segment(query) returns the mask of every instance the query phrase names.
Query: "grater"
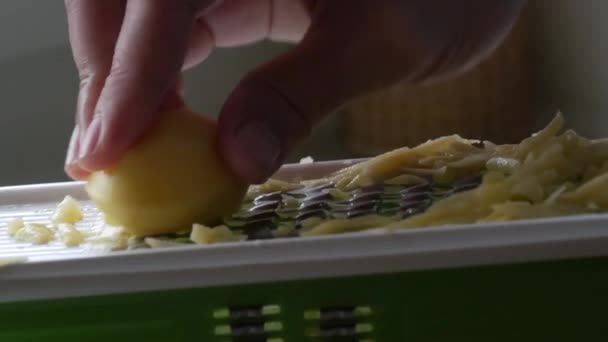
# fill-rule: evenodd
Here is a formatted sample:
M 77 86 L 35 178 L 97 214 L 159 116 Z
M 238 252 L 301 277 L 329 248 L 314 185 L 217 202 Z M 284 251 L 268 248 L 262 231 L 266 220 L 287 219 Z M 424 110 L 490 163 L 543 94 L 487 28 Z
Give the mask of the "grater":
M 285 342 L 294 341 L 554 341 L 601 340 L 606 334 L 604 309 L 608 306 L 608 215 L 580 215 L 567 217 L 486 224 L 460 225 L 393 231 L 377 230 L 316 237 L 262 239 L 203 246 L 190 244 L 171 248 L 109 251 L 86 245 L 68 248 L 57 243 L 41 246 L 15 243 L 7 237 L 4 228 L 0 234 L 0 260 L 15 260 L 20 262 L 0 268 L 0 341 L 153 341 L 158 342 L 207 341 L 211 342 L 248 341 Z M 43 222 L 66 194 L 82 202 L 85 217 L 78 228 L 94 230 L 102 219 L 86 199 L 82 182 L 70 182 L 0 188 L 0 228 L 13 216 Z M 276 176 L 281 179 L 315 178 L 358 161 L 333 161 L 285 165 Z

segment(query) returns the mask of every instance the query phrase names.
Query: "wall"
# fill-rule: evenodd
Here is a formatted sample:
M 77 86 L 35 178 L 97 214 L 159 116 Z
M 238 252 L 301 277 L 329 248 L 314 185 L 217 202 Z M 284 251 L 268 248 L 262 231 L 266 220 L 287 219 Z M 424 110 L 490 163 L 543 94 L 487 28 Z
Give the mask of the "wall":
M 608 2 L 604 0 L 587 0 L 583 1 L 563 0 L 535 0 L 532 4 L 535 8 L 533 21 L 534 27 L 531 43 L 533 68 L 535 79 L 535 92 L 536 108 L 543 123 L 558 110 L 562 111 L 571 125 L 582 134 L 597 137 L 608 135 L 608 118 L 606 112 L 608 105 L 608 30 L 605 25 L 608 12 Z

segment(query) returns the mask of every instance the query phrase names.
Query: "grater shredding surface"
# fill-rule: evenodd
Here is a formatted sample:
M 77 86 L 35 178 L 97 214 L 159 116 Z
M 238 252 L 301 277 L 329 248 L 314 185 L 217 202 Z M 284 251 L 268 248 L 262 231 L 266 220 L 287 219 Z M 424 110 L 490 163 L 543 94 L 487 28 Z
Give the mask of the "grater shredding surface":
M 19 260 L 24 258 L 28 261 L 49 261 L 98 255 L 107 251 L 108 244 L 86 242 L 78 246 L 68 247 L 59 240 L 54 239 L 48 243 L 38 245 L 26 242 L 17 241 L 9 235 L 6 228 L 8 222 L 18 217 L 22 218 L 25 223 L 41 223 L 47 225 L 52 224 L 50 219 L 59 201 L 30 204 L 8 205 L 0 206 L 0 260 Z M 77 229 L 89 238 L 97 237 L 107 231 L 100 213 L 89 201 L 79 201 L 83 215 L 83 219 L 75 224 Z

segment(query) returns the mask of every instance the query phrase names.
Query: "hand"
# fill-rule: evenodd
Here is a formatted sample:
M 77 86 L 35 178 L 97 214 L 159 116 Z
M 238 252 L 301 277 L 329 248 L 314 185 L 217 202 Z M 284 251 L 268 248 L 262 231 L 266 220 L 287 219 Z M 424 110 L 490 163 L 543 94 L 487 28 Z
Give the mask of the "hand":
M 311 128 L 326 115 L 354 96 L 404 80 L 416 85 L 463 71 L 489 54 L 509 32 L 525 0 L 469 0 L 463 1 L 441 0 L 227 0 L 66 0 L 71 45 L 81 80 L 75 127 L 68 152 L 66 170 L 70 176 L 82 180 L 90 172 L 106 168 L 116 161 L 156 118 L 160 111 L 181 105 L 180 76 L 183 70 L 204 61 L 214 48 L 240 45 L 264 39 L 299 42 L 292 50 L 248 73 L 229 96 L 219 116 L 219 147 L 223 157 L 238 176 L 252 183 L 262 182 L 277 169 L 294 146 L 309 134 Z

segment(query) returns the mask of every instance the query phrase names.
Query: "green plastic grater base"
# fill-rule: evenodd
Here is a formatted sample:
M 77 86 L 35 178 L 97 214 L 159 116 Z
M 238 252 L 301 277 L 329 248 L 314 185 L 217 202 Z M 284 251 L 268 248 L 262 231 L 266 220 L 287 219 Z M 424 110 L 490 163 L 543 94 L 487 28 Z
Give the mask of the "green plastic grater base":
M 122 342 L 145 341 L 149 342 L 300 341 L 451 341 L 602 341 L 608 336 L 605 311 L 608 306 L 608 258 L 599 258 L 485 267 L 477 267 L 326 279 L 268 283 L 251 285 L 162 291 L 66 299 L 0 304 L 0 341 L 21 342 L 39 341 L 58 342 L 82 342 L 105 341 Z M 269 331 L 263 339 L 232 339 L 224 335 L 231 322 L 220 314 L 232 306 L 259 306 L 270 308 L 261 320 L 268 327 L 275 323 L 276 331 Z M 313 336 L 320 332 L 319 309 L 345 306 L 361 313 L 344 326 L 360 328 L 361 333 L 350 339 L 320 339 Z

